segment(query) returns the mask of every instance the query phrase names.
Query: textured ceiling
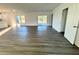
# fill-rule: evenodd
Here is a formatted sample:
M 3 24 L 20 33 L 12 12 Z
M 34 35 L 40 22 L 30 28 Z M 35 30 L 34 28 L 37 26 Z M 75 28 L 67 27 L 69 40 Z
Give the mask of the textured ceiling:
M 9 8 L 13 9 L 27 12 L 48 12 L 52 10 L 58 6 L 59 5 L 61 4 L 59 3 L 3 3 L 1 4 L 0 2 L 0 8 L 7 9 L 11 9 Z

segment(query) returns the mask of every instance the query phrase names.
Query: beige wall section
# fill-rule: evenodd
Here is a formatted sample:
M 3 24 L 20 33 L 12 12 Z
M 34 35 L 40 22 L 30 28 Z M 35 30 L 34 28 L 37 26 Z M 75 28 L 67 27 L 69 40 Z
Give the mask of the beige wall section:
M 7 17 L 6 13 L 1 13 L 0 15 L 0 19 L 2 19 L 2 21 L 0 21 L 0 28 L 3 28 L 8 26 L 7 23 L 6 17 Z
M 15 19 L 16 14 L 13 12 L 1 12 L 2 14 L 2 20 L 3 20 L 0 24 L 0 28 L 8 27 L 8 25 L 12 26 L 16 25 L 16 17 Z
M 14 13 L 10 13 L 8 19 L 8 23 L 12 26 L 16 26 L 16 14 Z

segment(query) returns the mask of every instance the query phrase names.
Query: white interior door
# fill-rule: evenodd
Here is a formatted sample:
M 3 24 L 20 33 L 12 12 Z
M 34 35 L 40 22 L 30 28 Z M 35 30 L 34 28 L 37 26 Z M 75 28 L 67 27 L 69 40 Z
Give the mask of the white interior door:
M 75 45 L 78 47 L 79 47 L 79 21 L 78 23 L 78 27 L 76 35 Z
M 66 37 L 71 44 L 72 44 L 76 43 L 74 42 L 75 40 L 76 34 L 78 23 L 78 18 L 79 10 L 79 6 L 76 4 L 74 4 L 70 6 L 68 10 L 67 22 L 66 22 L 65 35 L 64 33 L 65 39 Z

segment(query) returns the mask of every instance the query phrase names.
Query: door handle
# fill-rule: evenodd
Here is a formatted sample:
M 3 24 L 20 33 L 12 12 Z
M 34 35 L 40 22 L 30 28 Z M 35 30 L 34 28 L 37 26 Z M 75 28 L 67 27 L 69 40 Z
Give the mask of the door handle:
M 73 28 L 78 28 L 78 26 L 73 26 Z

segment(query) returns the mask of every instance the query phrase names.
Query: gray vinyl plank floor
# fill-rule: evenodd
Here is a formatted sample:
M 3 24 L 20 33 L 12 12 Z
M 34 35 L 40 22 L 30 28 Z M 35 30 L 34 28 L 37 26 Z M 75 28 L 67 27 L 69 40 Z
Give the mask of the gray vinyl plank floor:
M 71 45 L 67 40 L 68 39 L 65 39 L 63 34 L 61 33 L 56 32 L 53 28 L 52 30 L 52 27 L 48 26 L 26 26 L 28 27 L 23 27 L 12 29 L 6 33 L 4 35 L 0 36 L 0 54 L 3 55 L 79 55 L 79 47 L 78 49 L 75 45 Z

